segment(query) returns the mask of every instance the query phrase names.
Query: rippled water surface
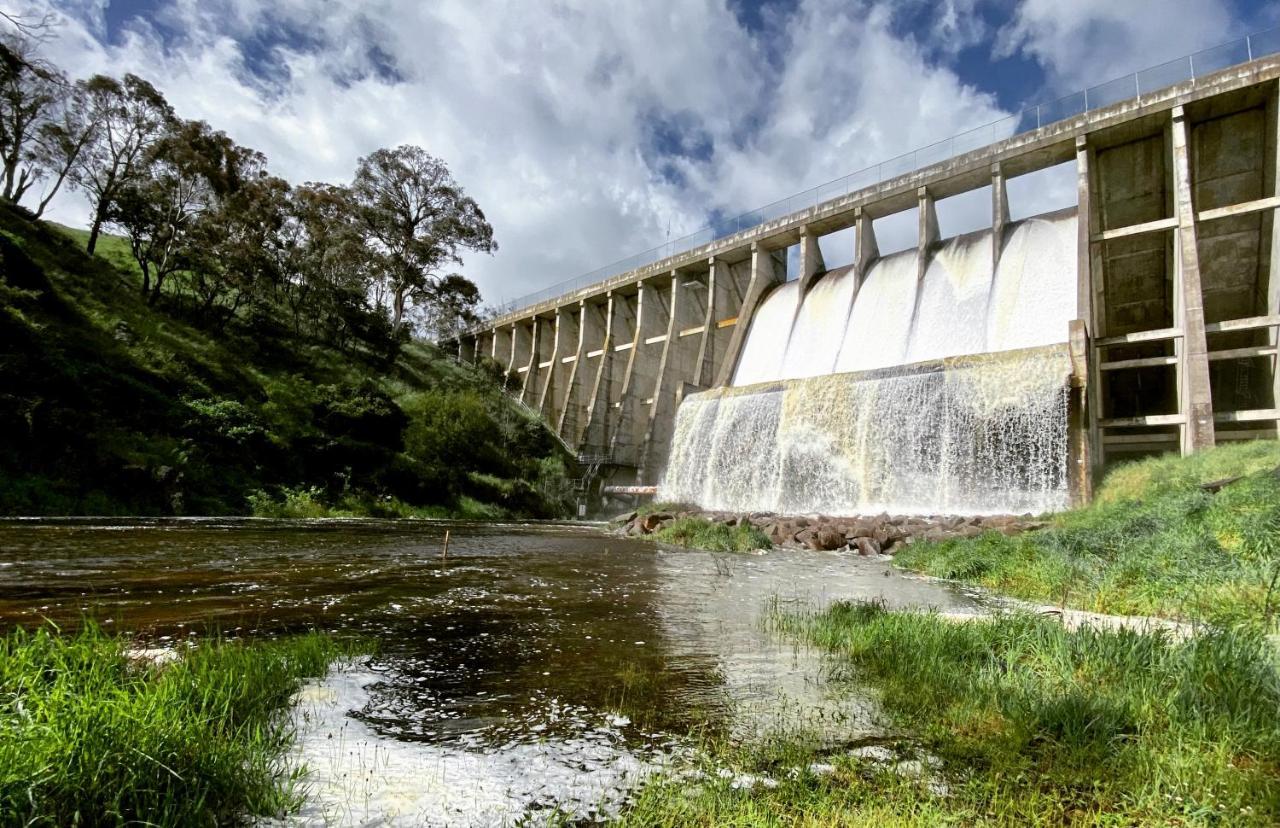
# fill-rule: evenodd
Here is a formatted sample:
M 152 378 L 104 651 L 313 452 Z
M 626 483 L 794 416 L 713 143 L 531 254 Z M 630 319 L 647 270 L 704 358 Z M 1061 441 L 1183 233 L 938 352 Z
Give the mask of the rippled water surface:
M 610 811 L 643 773 L 686 748 L 692 731 L 752 734 L 804 717 L 820 717 L 827 732 L 867 732 L 873 713 L 865 703 L 827 690 L 819 657 L 769 633 L 761 621 L 771 603 L 817 605 L 839 598 L 879 598 L 894 606 L 973 608 L 972 600 L 939 584 L 902 577 L 885 563 L 843 554 L 779 550 L 760 555 L 702 553 L 604 535 L 596 528 L 561 525 L 475 525 L 374 521 L 290 522 L 192 520 L 188 521 L 0 521 L 0 624 L 75 623 L 87 612 L 115 628 L 164 645 L 214 629 L 233 635 L 260 636 L 314 628 L 377 637 L 380 653 L 304 690 L 297 717 L 301 736 L 295 758 L 311 768 L 311 801 L 295 821 L 320 824 L 496 825 L 556 809 L 588 819 Z M 445 530 L 450 532 L 448 555 L 441 555 Z

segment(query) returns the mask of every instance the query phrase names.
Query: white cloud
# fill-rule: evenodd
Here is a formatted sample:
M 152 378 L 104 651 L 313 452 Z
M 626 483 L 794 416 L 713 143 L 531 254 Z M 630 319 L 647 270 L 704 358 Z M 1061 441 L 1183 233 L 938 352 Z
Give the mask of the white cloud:
M 347 181 L 358 157 L 379 147 L 414 142 L 443 158 L 493 222 L 500 249 L 497 255 L 471 257 L 464 268 L 491 301 L 512 298 L 634 253 L 700 226 L 711 208 L 731 215 L 1003 116 L 994 97 L 960 81 L 951 69 L 934 61 L 983 36 L 973 0 L 948 0 L 921 33 L 905 37 L 891 28 L 892 4 L 867 0 L 801 0 L 793 13 L 769 12 L 770 32 L 747 31 L 721 0 L 628 3 L 447 0 L 426 4 L 402 0 L 283 0 L 268 5 L 250 0 L 176 0 L 106 44 L 103 0 L 58 3 L 69 20 L 49 49 L 53 58 L 73 74 L 138 72 L 157 84 L 185 117 L 201 118 L 267 155 L 275 172 L 293 181 Z M 1186 9 L 1141 15 L 1122 14 L 1100 0 L 1072 3 L 1025 0 L 1001 35 L 1004 50 L 1021 50 L 1043 62 L 1058 82 L 1104 75 L 1193 47 L 1229 22 L 1218 2 L 1171 0 Z M 77 196 L 61 200 L 56 216 L 74 222 L 84 214 Z
M 1227 0 L 1123 0 L 1022 0 L 1009 24 L 1000 30 L 996 50 L 999 56 L 1019 52 L 1038 61 L 1047 70 L 1056 92 L 1065 94 L 1218 44 L 1246 33 L 1233 17 Z

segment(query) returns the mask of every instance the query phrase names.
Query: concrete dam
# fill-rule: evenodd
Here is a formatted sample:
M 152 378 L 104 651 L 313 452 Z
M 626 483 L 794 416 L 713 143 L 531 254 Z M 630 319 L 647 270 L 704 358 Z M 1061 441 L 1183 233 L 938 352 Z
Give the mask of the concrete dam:
M 1224 441 L 1277 436 L 1277 332 L 1280 327 L 1280 127 L 1280 57 L 1270 54 L 1144 91 L 1139 76 L 1127 96 L 928 164 L 848 186 L 831 198 L 490 319 L 453 342 L 463 360 L 484 362 L 575 451 L 593 486 L 657 486 L 659 498 L 725 510 L 840 514 L 1041 512 L 1088 500 L 1095 476 L 1110 462 L 1166 451 L 1190 452 Z M 1046 171 L 1067 172 L 1075 198 L 1051 212 L 1014 219 L 1009 192 Z M 938 206 L 965 195 L 990 200 L 990 219 L 977 231 L 943 237 Z M 881 255 L 876 229 L 911 220 L 915 244 Z M 838 243 L 848 265 L 827 268 Z

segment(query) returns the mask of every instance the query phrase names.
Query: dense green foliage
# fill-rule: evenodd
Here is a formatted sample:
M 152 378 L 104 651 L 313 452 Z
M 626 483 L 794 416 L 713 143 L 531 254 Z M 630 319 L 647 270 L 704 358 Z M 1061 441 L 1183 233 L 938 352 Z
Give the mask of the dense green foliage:
M 246 814 L 279 815 L 297 805 L 301 792 L 278 760 L 292 736 L 281 713 L 305 678 L 322 675 L 342 648 L 319 633 L 249 645 L 216 640 L 202 642 L 177 661 L 161 666 L 129 660 L 123 641 L 89 625 L 75 634 L 60 634 L 45 627 L 32 633 L 17 629 L 0 640 L 0 824 L 18 826 L 84 826 L 134 824 L 189 826 L 237 823 Z
M 674 520 L 653 534 L 656 539 L 679 546 L 717 552 L 744 552 L 771 548 L 772 544 L 767 535 L 749 524 L 740 524 L 733 526 L 696 517 L 685 517 Z
M 694 789 L 672 778 L 648 785 L 633 805 L 626 822 L 638 825 L 939 825 L 1274 825 L 1280 818 L 1280 677 L 1271 645 L 1256 631 L 1220 629 L 1177 643 L 1158 633 L 1064 629 L 1056 620 L 1027 616 L 959 623 L 932 615 L 887 612 L 877 605 L 840 603 L 817 615 L 784 614 L 777 617 L 778 627 L 832 653 L 834 668 L 854 692 L 876 691 L 895 760 L 877 761 L 838 750 L 833 758 L 822 758 L 822 740 L 800 731 L 764 744 L 712 748 L 712 761 L 774 779 L 779 786 L 739 786 L 715 773 Z M 832 774 L 815 774 L 809 764 L 816 759 L 832 763 Z
M 321 513 L 409 515 L 430 514 L 553 516 L 563 511 L 564 451 L 535 416 L 502 394 L 492 373 L 459 364 L 429 344 L 391 335 L 389 326 L 372 311 L 351 323 L 362 332 L 337 344 L 326 332 L 295 328 L 287 312 L 239 314 L 227 324 L 213 323 L 179 300 L 150 304 L 136 289 L 141 278 L 122 239 L 104 236 L 92 258 L 79 248 L 84 234 L 32 221 L 16 208 L 0 211 L 0 426 L 0 514 L 269 514 L 305 494 Z
M 1170 455 L 1117 467 L 1100 486 L 1094 505 L 1058 515 L 1047 529 L 1012 537 L 989 532 L 976 538 L 914 544 L 896 558 L 896 564 L 940 577 L 969 581 L 1020 597 L 1112 613 L 1153 615 L 1249 624 L 1268 622 L 1280 606 L 1280 442 L 1256 441 L 1223 446 L 1185 458 Z M 1213 492 L 1201 484 L 1241 477 Z

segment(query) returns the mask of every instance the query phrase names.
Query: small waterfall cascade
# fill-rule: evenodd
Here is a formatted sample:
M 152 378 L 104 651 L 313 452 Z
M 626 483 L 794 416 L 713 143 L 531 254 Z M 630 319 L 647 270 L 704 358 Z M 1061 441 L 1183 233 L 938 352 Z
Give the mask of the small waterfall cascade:
M 1008 225 L 995 268 L 990 230 L 951 238 L 931 252 L 923 277 L 919 279 L 918 252 L 910 249 L 875 261 L 859 288 L 851 267 L 824 273 L 802 299 L 797 281 L 776 287 L 755 313 L 731 386 L 688 396 L 681 405 L 659 497 L 714 509 L 829 514 L 1042 512 L 1067 506 L 1067 323 L 1075 316 L 1076 217 L 1074 208 Z
M 686 398 L 678 411 L 667 472 L 657 494 L 661 500 L 695 503 L 707 509 L 846 515 L 886 512 L 902 514 L 939 513 L 965 514 L 1043 512 L 1067 506 L 1067 377 L 1071 366 L 1065 345 L 1058 345 L 985 355 L 958 357 L 896 369 L 846 373 L 707 391 Z

